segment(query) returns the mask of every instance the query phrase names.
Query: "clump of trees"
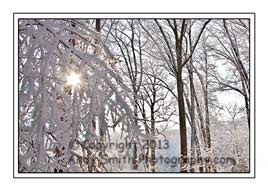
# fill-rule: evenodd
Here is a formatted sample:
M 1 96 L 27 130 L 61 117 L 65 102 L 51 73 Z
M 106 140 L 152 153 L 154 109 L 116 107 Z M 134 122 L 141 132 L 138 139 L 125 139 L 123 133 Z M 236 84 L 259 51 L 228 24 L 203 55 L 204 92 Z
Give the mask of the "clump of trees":
M 124 154 L 131 157 L 131 163 L 125 171 L 136 171 L 157 172 L 157 141 L 160 137 L 168 140 L 166 133 L 169 128 L 177 128 L 180 136 L 180 144 L 178 148 L 180 155 L 179 172 L 217 172 L 220 168 L 211 161 L 196 164 L 187 159 L 195 158 L 201 160 L 205 157 L 214 157 L 220 147 L 213 139 L 217 139 L 219 135 L 214 133 L 214 121 L 221 121 L 219 113 L 230 114 L 234 130 L 231 136 L 235 134 L 237 115 L 241 121 L 245 119 L 248 126 L 246 132 L 248 136 L 250 118 L 249 57 L 249 20 L 243 19 L 110 19 L 19 19 L 19 26 L 19 141 L 19 172 L 108 172 L 114 169 L 112 165 L 107 164 L 103 161 L 116 152 L 104 146 L 114 141 L 114 134 L 117 139 L 132 143 L 133 147 L 126 150 Z M 234 108 L 226 106 L 217 99 L 219 93 L 229 91 L 236 92 L 244 101 Z M 234 156 L 248 157 L 248 153 L 243 152 L 235 142 Z M 68 83 L 68 75 L 76 73 L 80 81 L 75 85 Z M 237 159 L 232 167 L 241 165 Z M 103 146 L 91 148 L 92 144 Z M 144 141 L 150 146 L 144 147 Z M 141 161 L 141 155 L 146 157 Z

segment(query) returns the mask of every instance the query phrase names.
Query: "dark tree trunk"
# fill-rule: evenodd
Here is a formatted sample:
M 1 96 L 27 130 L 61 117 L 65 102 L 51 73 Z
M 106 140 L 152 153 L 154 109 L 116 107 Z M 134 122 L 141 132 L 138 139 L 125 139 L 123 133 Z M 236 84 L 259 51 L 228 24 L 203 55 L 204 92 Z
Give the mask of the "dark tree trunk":
M 205 85 L 204 96 L 205 110 L 206 126 L 206 135 L 207 141 L 206 139 L 207 145 L 208 150 L 212 149 L 211 148 L 211 144 L 210 127 L 209 111 L 208 102 L 208 68 L 207 55 L 205 51 L 205 56 L 206 56 L 205 60 L 206 64 L 205 73 Z
M 177 26 L 174 21 L 174 25 L 175 45 L 176 49 L 177 67 L 176 79 L 177 85 L 178 106 L 179 112 L 180 132 L 180 144 L 181 142 L 180 149 L 181 158 L 180 165 L 180 172 L 187 172 L 187 141 L 186 122 L 186 118 L 184 100 L 184 96 L 183 98 L 184 93 L 183 89 L 182 70 L 183 66 L 182 59 L 182 43 L 186 27 L 186 21 L 184 18 L 181 25 L 180 38 L 178 35 Z
M 150 142 L 149 146 L 150 144 L 151 154 L 151 171 L 154 172 L 155 172 L 155 165 L 156 161 L 154 160 L 156 160 L 155 151 L 155 144 L 151 144 L 151 140 Z M 154 104 L 152 104 L 151 107 L 151 135 L 154 136 L 155 136 L 155 123 L 154 108 Z
M 177 76 L 177 85 L 178 103 L 179 113 L 180 131 L 180 139 L 181 145 L 180 144 L 181 153 L 180 151 L 181 155 L 180 172 L 187 172 L 186 166 L 187 164 L 187 141 L 186 122 L 185 111 L 185 107 L 183 93 L 183 83 L 181 74 L 181 70 Z
M 136 137 L 134 137 L 134 142 L 133 157 L 133 169 L 136 170 L 138 169 L 138 150 L 137 146 Z M 134 95 L 134 103 L 135 101 L 134 110 L 134 120 L 135 128 L 139 127 L 138 126 L 138 119 L 137 121 L 138 115 L 138 107 L 137 92 L 135 92 Z
M 96 26 L 95 24 L 96 27 L 96 31 L 99 32 L 100 32 L 101 28 L 100 19 L 96 19 Z

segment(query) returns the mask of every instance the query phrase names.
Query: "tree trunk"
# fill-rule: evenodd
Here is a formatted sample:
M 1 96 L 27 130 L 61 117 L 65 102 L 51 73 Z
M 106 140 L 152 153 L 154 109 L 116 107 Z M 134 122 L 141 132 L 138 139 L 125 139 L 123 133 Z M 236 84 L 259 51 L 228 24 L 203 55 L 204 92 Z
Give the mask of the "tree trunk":
M 138 151 L 137 146 L 136 137 L 134 137 L 134 142 L 133 157 L 133 169 L 136 170 L 138 169 L 138 153 L 137 155 Z M 134 110 L 134 119 L 135 127 L 133 128 L 137 128 L 138 126 L 138 119 L 137 121 L 138 115 L 138 107 L 137 92 L 135 92 L 134 95 L 134 103 L 135 101 Z
M 208 66 L 207 59 L 207 55 L 205 52 L 206 57 L 206 61 L 205 65 L 206 63 L 205 74 L 205 86 L 204 95 L 205 111 L 206 127 L 206 133 L 207 141 L 206 139 L 207 145 L 207 147 L 210 152 L 211 147 L 211 143 L 210 130 L 210 122 L 209 115 L 208 98 Z
M 178 103 L 179 112 L 180 130 L 180 144 L 181 142 L 180 149 L 181 156 L 180 167 L 180 172 L 187 172 L 187 139 L 186 124 L 185 109 L 183 93 L 183 83 L 181 73 L 181 71 L 179 71 L 177 77 L 177 85 Z
M 180 172 L 187 172 L 187 141 L 186 122 L 185 109 L 183 93 L 183 89 L 182 70 L 183 66 L 182 59 L 182 43 L 186 28 L 186 21 L 184 18 L 181 25 L 180 38 L 178 35 L 176 22 L 174 22 L 175 47 L 176 47 L 177 68 L 176 78 L 177 86 L 178 106 L 179 112 L 180 132 L 180 144 L 181 142 L 180 149 L 181 158 L 180 163 Z
M 154 172 L 155 172 L 155 165 L 156 161 L 154 160 L 156 160 L 155 151 L 155 144 L 152 145 L 151 142 L 150 140 L 150 142 L 149 146 L 150 144 L 151 154 L 151 171 Z M 154 108 L 154 104 L 152 104 L 151 107 L 151 135 L 154 136 L 155 136 L 155 123 Z

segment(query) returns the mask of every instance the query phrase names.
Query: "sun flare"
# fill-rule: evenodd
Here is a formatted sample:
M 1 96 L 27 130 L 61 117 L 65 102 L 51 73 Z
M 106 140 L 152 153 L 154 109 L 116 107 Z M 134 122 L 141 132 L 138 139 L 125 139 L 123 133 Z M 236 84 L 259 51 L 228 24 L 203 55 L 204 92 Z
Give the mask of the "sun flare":
M 80 84 L 81 80 L 80 79 L 80 75 L 76 73 L 72 72 L 67 76 L 67 84 L 73 86 L 74 87 Z

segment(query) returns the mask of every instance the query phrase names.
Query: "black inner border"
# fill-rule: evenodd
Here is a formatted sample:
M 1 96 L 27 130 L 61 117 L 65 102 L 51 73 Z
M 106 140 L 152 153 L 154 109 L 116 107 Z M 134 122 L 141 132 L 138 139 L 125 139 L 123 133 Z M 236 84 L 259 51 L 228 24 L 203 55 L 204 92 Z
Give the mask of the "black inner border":
M 256 84 L 256 77 L 256 12 L 179 12 L 181 13 L 175 12 L 89 12 L 91 13 L 85 12 L 13 12 L 13 178 L 69 178 L 98 178 L 103 179 L 124 178 L 138 178 L 142 179 L 155 178 L 168 178 L 172 179 L 177 178 L 190 178 L 188 179 L 197 178 L 256 178 L 256 119 L 255 121 L 256 113 Z M 198 177 L 200 176 L 186 177 L 171 177 L 161 176 L 163 174 L 180 174 L 180 172 L 158 172 L 154 173 L 150 172 L 105 172 L 104 174 L 128 174 L 131 176 L 121 177 L 117 176 L 109 177 L 101 177 L 96 174 L 101 174 L 103 173 L 82 173 L 78 172 L 60 173 L 63 174 L 93 174 L 97 176 L 91 177 L 86 176 L 76 177 L 67 176 L 65 177 L 35 177 L 37 176 L 29 177 L 16 177 L 15 174 L 15 143 L 15 106 L 14 102 L 15 98 L 15 94 L 14 90 L 15 86 L 15 43 L 14 39 L 15 37 L 15 15 L 19 15 L 22 14 L 40 14 L 44 15 L 55 14 L 59 15 L 64 14 L 68 14 L 72 15 L 79 14 L 88 14 L 89 16 L 92 14 L 104 14 L 111 15 L 116 14 L 139 15 L 143 14 L 150 15 L 158 14 L 165 15 L 173 15 L 177 17 L 173 18 L 181 19 L 186 17 L 178 17 L 176 15 L 185 14 L 192 14 L 207 15 L 211 14 L 220 15 L 224 14 L 229 15 L 234 14 L 243 16 L 243 14 L 249 15 L 253 15 L 254 25 L 254 45 L 254 57 L 253 59 L 254 63 L 253 67 L 254 67 L 254 95 L 253 99 L 254 105 L 253 111 L 254 119 L 254 166 L 254 177 L 248 177 L 213 177 L 213 174 L 242 174 L 237 172 L 221 172 L 207 173 L 193 172 L 181 173 L 184 174 L 205 174 L 209 176 Z M 250 126 L 249 143 L 249 172 L 242 173 L 244 174 L 250 174 L 251 170 L 251 152 L 250 137 L 252 132 L 252 128 Z M 103 19 L 166 19 L 164 18 L 153 18 L 143 17 L 129 18 L 125 17 L 119 18 L 105 18 L 97 17 Z M 130 174 L 155 174 L 160 176 L 155 177 L 154 176 L 138 177 L 134 177 Z M 213 18 L 209 17 L 187 18 L 188 19 L 205 19 L 209 18 L 214 19 L 223 19 L 225 17 Z M 51 18 L 48 17 L 44 18 L 33 18 L 36 19 L 72 19 L 70 18 Z M 54 174 L 49 172 L 35 172 L 32 174 Z M 249 45 L 250 52 L 249 57 L 249 61 L 251 60 L 250 55 L 251 55 L 252 47 L 251 46 L 252 42 L 250 42 Z M 94 18 L 87 18 L 73 18 L 76 19 L 96 19 Z M 253 63 L 249 62 L 249 67 L 250 69 Z M 32 18 L 17 18 L 20 19 L 34 19 Z M 245 19 L 249 19 L 251 25 L 251 18 L 244 18 Z M 20 174 L 26 174 L 28 173 L 17 172 Z M 238 19 L 234 18 L 228 17 L 228 19 Z M 251 37 L 251 27 L 249 32 Z M 250 75 L 251 77 L 251 71 L 249 68 Z M 252 111 L 250 107 L 250 109 L 250 114 Z M 19 96 L 17 94 L 17 99 Z M 239 18 L 243 19 L 243 17 Z M 251 93 L 250 96 L 251 99 Z M 251 122 L 251 116 L 250 119 Z

